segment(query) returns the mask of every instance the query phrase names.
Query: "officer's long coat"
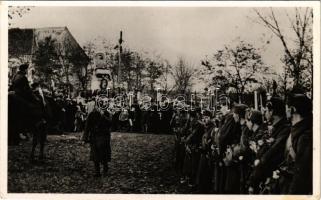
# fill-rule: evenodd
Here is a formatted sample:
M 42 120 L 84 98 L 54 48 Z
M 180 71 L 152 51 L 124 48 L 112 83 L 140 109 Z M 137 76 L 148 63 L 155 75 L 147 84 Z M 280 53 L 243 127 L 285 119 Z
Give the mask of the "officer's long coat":
M 281 184 L 282 186 L 281 192 L 287 194 L 312 194 L 312 172 L 312 150 L 313 146 L 312 141 L 312 116 L 311 116 L 292 126 L 290 136 L 288 140 L 291 140 L 293 154 L 290 149 L 290 152 L 287 144 L 286 149 L 286 160 L 288 168 L 288 172 L 290 175 L 286 180 L 286 181 Z
M 286 119 L 282 119 L 274 125 L 273 128 L 272 132 L 271 137 L 274 141 L 266 152 L 262 154 L 260 158 L 260 162 L 258 166 L 254 168 L 252 179 L 252 183 L 251 184 L 257 185 L 261 182 L 265 182 L 265 179 L 272 176 L 272 172 L 278 168 L 278 167 L 284 159 L 284 152 L 286 141 L 289 135 L 290 131 L 290 125 L 287 121 Z
M 111 147 L 110 143 L 111 137 L 110 131 L 111 123 L 109 115 L 109 113 L 106 113 L 102 114 L 96 110 L 94 110 L 94 111 L 90 113 L 87 120 L 83 138 L 86 141 L 90 143 L 91 151 L 90 156 L 90 160 L 94 161 L 95 162 L 109 162 L 111 159 Z

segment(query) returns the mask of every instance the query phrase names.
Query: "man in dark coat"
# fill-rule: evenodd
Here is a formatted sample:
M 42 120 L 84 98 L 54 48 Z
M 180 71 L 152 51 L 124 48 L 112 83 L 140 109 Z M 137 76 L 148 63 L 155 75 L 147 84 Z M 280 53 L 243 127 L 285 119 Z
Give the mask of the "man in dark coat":
M 12 83 L 9 89 L 8 102 L 8 136 L 9 144 L 19 144 L 20 138 L 18 133 L 24 132 L 28 129 L 32 128 L 33 124 L 35 124 L 35 118 L 42 114 L 43 110 L 37 101 L 37 99 L 34 95 L 32 90 L 29 84 L 29 82 L 26 76 L 28 67 L 28 64 L 23 64 L 19 66 L 19 71 L 13 76 Z
M 24 99 L 28 101 L 33 100 L 33 98 L 32 91 L 30 87 L 29 82 L 26 76 L 28 67 L 28 64 L 23 64 L 19 66 L 19 70 L 15 75 L 12 80 L 12 84 L 11 85 L 10 90 L 15 92 L 18 95 Z
M 249 147 L 251 150 L 249 153 L 249 158 L 250 168 L 251 166 L 250 174 L 248 180 L 248 186 L 253 186 L 248 188 L 249 194 L 258 193 L 258 190 L 259 186 L 254 184 L 253 177 L 253 170 L 258 164 L 263 151 L 265 149 L 263 145 L 263 140 L 265 136 L 266 133 L 263 122 L 263 117 L 261 112 L 257 110 L 253 110 L 250 114 L 249 118 L 247 121 L 247 125 L 251 133 L 249 137 Z
M 189 135 L 186 137 L 186 141 L 185 141 L 187 146 L 186 148 L 187 154 L 191 156 L 189 157 L 185 157 L 184 166 L 185 164 L 187 168 L 190 173 L 189 180 L 189 187 L 195 187 L 196 181 L 197 170 L 198 168 L 200 156 L 200 150 L 199 148 L 201 144 L 203 133 L 204 135 L 204 126 L 202 122 L 200 120 L 200 111 L 191 111 L 190 115 L 191 119 L 190 126 L 188 131 Z
M 265 114 L 268 121 L 272 123 L 270 129 L 269 138 L 263 142 L 267 143 L 268 147 L 267 151 L 263 153 L 263 154 L 259 159 L 259 164 L 254 168 L 251 185 L 252 184 L 251 188 L 257 186 L 261 183 L 264 183 L 267 178 L 272 176 L 272 172 L 278 168 L 278 167 L 284 159 L 284 153 L 285 144 L 290 132 L 290 125 L 287 121 L 285 115 L 285 104 L 283 100 L 279 97 L 272 97 L 270 101 L 267 104 L 267 110 Z M 272 190 L 268 193 L 274 193 Z
M 239 160 L 240 144 L 240 140 L 242 131 L 242 127 L 245 126 L 245 115 L 247 106 L 243 104 L 236 104 L 234 108 L 233 116 L 234 122 L 234 129 L 230 129 L 233 131 L 227 134 L 230 134 L 231 141 L 228 141 L 229 148 L 226 149 L 224 161 L 225 165 L 226 172 L 225 185 L 225 190 L 224 188 L 225 193 L 230 194 L 239 194 L 240 192 L 240 169 Z
M 90 143 L 91 150 L 90 159 L 94 162 L 95 168 L 95 177 L 100 177 L 100 165 L 103 164 L 104 175 L 107 175 L 108 169 L 108 163 L 111 159 L 111 147 L 110 143 L 111 137 L 110 131 L 111 125 L 111 117 L 109 112 L 96 107 L 88 116 L 83 137 L 83 140 Z
M 198 186 L 198 192 L 202 194 L 205 194 L 210 193 L 212 186 L 212 174 L 213 170 L 211 170 L 210 159 L 211 147 L 212 141 L 211 134 L 214 127 L 214 123 L 210 120 L 212 115 L 210 111 L 206 111 L 203 113 L 204 133 L 202 139 L 200 150 L 201 154 L 197 173 L 197 177 L 196 182 Z
M 288 104 L 291 110 L 291 119 L 292 127 L 286 145 L 285 163 L 286 163 L 284 171 L 280 181 L 281 191 L 282 194 L 312 194 L 312 185 L 313 187 L 312 178 L 312 111 L 312 103 L 310 99 L 306 96 L 302 94 L 295 94 L 290 96 Z

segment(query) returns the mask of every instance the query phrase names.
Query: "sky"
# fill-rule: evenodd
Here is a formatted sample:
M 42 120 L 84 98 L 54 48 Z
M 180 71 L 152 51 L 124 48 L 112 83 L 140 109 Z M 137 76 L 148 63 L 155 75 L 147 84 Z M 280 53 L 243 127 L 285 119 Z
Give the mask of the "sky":
M 12 27 L 26 28 L 57 27 L 66 26 L 81 46 L 97 37 L 104 37 L 112 44 L 116 44 L 121 29 L 123 32 L 124 46 L 133 50 L 154 52 L 161 55 L 165 59 L 169 60 L 170 64 L 175 64 L 178 58 L 182 57 L 190 64 L 196 67 L 200 65 L 201 60 L 206 56 L 210 56 L 225 45 L 233 45 L 238 38 L 250 43 L 259 48 L 266 46 L 262 52 L 263 61 L 270 66 L 274 70 L 280 72 L 282 64 L 280 60 L 284 52 L 282 44 L 277 37 L 273 35 L 271 31 L 259 23 L 254 22 L 257 18 L 252 8 L 243 7 L 235 8 L 231 7 L 227 8 L 215 7 L 33 7 L 30 12 L 25 14 L 22 18 L 14 18 L 12 21 Z M 291 31 L 288 18 L 284 13 L 291 13 L 294 8 L 276 8 L 275 11 L 286 36 L 291 36 Z M 259 8 L 263 13 L 269 10 L 265 8 Z

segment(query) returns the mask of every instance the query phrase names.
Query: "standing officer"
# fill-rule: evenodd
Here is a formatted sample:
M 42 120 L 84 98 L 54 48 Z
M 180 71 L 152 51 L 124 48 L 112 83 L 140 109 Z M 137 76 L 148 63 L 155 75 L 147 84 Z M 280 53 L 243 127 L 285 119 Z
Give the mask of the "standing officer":
M 103 175 L 106 176 L 108 171 L 108 164 L 111 160 L 111 144 L 110 146 L 111 136 L 110 130 L 111 126 L 111 118 L 110 113 L 106 110 L 99 108 L 96 103 L 95 108 L 88 116 L 84 132 L 83 139 L 86 143 L 90 143 L 91 150 L 90 155 L 90 160 L 94 161 L 95 171 L 95 177 L 101 177 L 100 169 L 100 165 L 103 164 Z
M 271 177 L 273 171 L 277 169 L 277 168 L 281 163 L 284 159 L 284 153 L 285 144 L 290 132 L 290 125 L 286 119 L 285 104 L 282 98 L 278 97 L 272 97 L 268 103 L 267 101 L 267 110 L 265 114 L 267 120 L 271 123 L 269 137 L 265 142 L 268 143 L 268 149 L 260 158 L 258 164 L 255 168 L 253 172 L 252 183 L 254 185 L 258 185 L 265 182 L 266 178 Z M 274 193 L 277 191 L 271 191 L 268 193 Z
M 302 94 L 294 94 L 289 97 L 288 107 L 289 106 L 291 110 L 291 119 L 292 127 L 288 138 L 286 143 L 285 152 L 286 150 L 285 159 L 285 169 L 282 174 L 280 182 L 282 194 L 312 194 L 312 126 L 312 102 L 306 95 Z

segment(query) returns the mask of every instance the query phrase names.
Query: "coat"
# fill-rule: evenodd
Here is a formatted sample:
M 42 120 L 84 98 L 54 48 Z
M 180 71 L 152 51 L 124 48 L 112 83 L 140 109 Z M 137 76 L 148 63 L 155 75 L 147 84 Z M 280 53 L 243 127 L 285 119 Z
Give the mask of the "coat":
M 312 147 L 312 116 L 304 119 L 293 126 L 292 126 L 290 135 L 287 142 L 285 157 L 288 171 L 288 175 L 283 184 L 279 184 L 284 188 L 281 189 L 282 193 L 289 194 L 312 194 L 312 189 L 313 185 L 312 180 Z
M 255 186 L 259 185 L 260 182 L 265 182 L 265 179 L 272 176 L 273 171 L 276 170 L 281 163 L 284 159 L 284 154 L 283 154 L 285 147 L 286 141 L 289 135 L 290 131 L 290 125 L 287 121 L 287 120 L 283 118 L 273 126 L 271 137 L 274 141 L 271 145 L 267 151 L 265 151 L 259 159 L 260 161 L 259 165 L 255 167 L 251 178 L 251 184 Z
M 199 148 L 201 144 L 202 137 L 204 133 L 204 125 L 199 121 L 195 119 L 194 120 L 190 122 L 190 124 L 188 132 L 188 136 L 186 137 L 186 141 L 187 147 L 189 150 L 189 152 L 186 152 L 184 163 L 184 170 L 183 168 L 184 174 L 185 174 L 189 175 L 192 180 L 194 184 L 196 180 L 197 171 L 199 163 L 200 155 L 200 150 Z
M 10 86 L 10 90 L 14 91 L 19 95 L 25 98 L 30 98 L 32 93 L 31 89 L 29 85 L 29 82 L 25 74 L 19 71 L 18 71 L 13 78 L 11 88 Z
M 95 162 L 109 162 L 111 159 L 111 147 L 110 143 L 111 139 L 110 129 L 111 125 L 109 114 L 109 113 L 102 114 L 96 110 L 95 110 L 89 114 L 86 123 L 83 139 L 85 142 L 89 142 L 91 147 L 90 160 L 94 161 Z
M 211 165 L 210 159 L 211 147 L 211 134 L 213 127 L 214 129 L 214 124 L 212 123 L 208 123 L 210 124 L 205 125 L 205 134 L 203 134 L 202 139 L 201 150 L 201 154 L 198 169 L 196 183 L 198 184 L 199 188 L 199 192 L 204 193 L 209 193 L 211 189 L 212 185 L 211 183 L 212 181 L 212 174 L 213 170 L 211 170 L 212 166 Z
M 241 176 L 240 170 L 240 166 L 238 161 L 238 157 L 233 156 L 233 160 L 229 163 L 231 164 L 226 164 L 225 169 L 225 176 L 224 193 L 231 194 L 239 194 L 240 192 L 240 174 Z M 230 140 L 225 142 L 227 145 L 232 145 L 232 146 L 240 144 L 240 140 L 242 132 L 241 126 L 240 124 L 235 122 L 233 117 L 232 119 L 233 121 L 228 129 L 224 129 L 229 133 L 225 133 L 225 134 L 230 136 L 226 137 Z

